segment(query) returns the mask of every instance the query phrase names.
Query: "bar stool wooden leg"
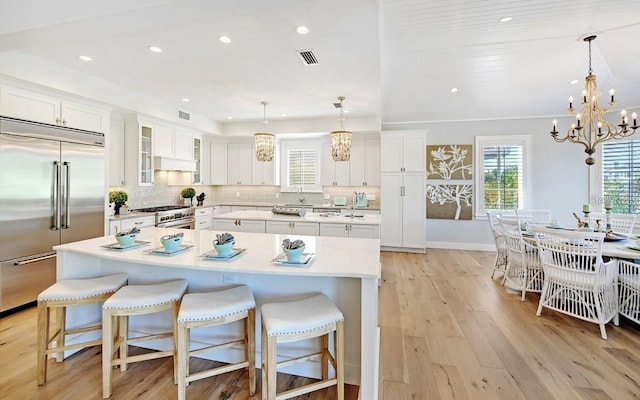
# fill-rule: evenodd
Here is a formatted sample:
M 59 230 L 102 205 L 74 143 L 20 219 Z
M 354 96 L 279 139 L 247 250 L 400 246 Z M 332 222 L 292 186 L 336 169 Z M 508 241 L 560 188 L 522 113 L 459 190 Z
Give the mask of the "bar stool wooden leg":
M 277 336 L 268 336 L 267 343 L 268 349 L 267 372 L 268 373 L 267 380 L 267 390 L 268 388 L 267 398 L 270 400 L 276 400 L 277 370 Z
M 329 365 L 329 356 L 328 352 L 329 344 L 329 333 L 320 337 L 321 353 L 321 359 L 322 377 L 323 381 L 328 379 Z
M 264 324 L 262 324 L 261 335 L 261 366 L 262 388 L 262 400 L 267 400 L 267 393 L 268 383 L 267 379 L 268 371 L 268 338 Z
M 117 339 L 116 343 L 119 343 L 119 359 L 126 359 L 128 356 L 128 328 L 129 316 L 116 316 L 115 319 L 118 329 Z M 128 367 L 128 363 L 121 363 L 120 366 L 120 370 L 123 372 L 127 371 Z
M 256 391 L 255 355 L 255 323 L 256 313 L 255 308 L 248 311 L 249 316 L 245 320 L 245 335 L 247 339 L 247 342 L 245 346 L 246 358 L 248 361 L 249 390 L 250 396 L 254 396 Z
M 103 386 L 103 398 L 109 398 L 111 395 L 111 386 L 112 364 L 114 340 L 113 327 L 113 318 L 114 318 L 108 310 L 103 310 L 102 347 L 103 345 L 102 358 L 102 368 L 103 374 L 102 378 Z
M 49 310 L 45 301 L 41 302 L 38 302 L 37 308 L 38 314 L 37 331 L 37 353 L 38 385 L 44 385 L 46 381 L 47 365 L 47 358 L 46 351 L 49 338 Z
M 336 367 L 335 365 L 337 384 L 338 400 L 344 400 L 344 321 L 336 321 L 336 328 L 334 342 L 334 354 L 336 354 Z
M 179 355 L 178 360 L 178 400 L 185 400 L 186 396 L 186 378 L 188 374 L 188 366 L 190 357 L 189 352 L 190 334 L 185 322 L 178 322 L 177 334 L 178 352 Z
M 178 353 L 177 351 L 178 345 L 178 340 L 177 336 L 178 332 L 178 325 L 177 320 L 180 307 L 180 302 L 178 301 L 173 303 L 172 312 L 172 319 L 173 341 L 173 372 L 174 384 L 178 384 L 178 361 L 177 357 Z
M 56 348 L 60 349 L 64 347 L 65 343 L 66 321 L 66 307 L 62 306 L 63 307 L 56 307 L 56 325 L 57 329 L 56 332 L 58 336 L 56 338 Z M 64 359 L 64 352 L 63 351 L 56 353 L 56 361 L 61 363 Z

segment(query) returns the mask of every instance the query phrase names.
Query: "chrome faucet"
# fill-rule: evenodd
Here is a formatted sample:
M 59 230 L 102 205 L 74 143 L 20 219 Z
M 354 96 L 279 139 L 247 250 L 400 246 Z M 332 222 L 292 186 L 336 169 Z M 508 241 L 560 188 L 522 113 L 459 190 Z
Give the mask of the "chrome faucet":
M 299 195 L 300 194 L 299 201 L 302 205 L 305 202 L 305 198 L 303 194 L 302 193 L 302 187 L 300 186 L 298 190 Z
M 357 192 L 354 191 L 352 195 L 351 204 L 351 217 L 355 216 L 354 215 L 356 202 L 357 202 Z

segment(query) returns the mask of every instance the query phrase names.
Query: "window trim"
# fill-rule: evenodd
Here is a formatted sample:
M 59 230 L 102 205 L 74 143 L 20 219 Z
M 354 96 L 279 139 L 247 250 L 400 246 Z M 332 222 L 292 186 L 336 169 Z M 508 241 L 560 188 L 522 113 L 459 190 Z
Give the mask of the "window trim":
M 312 185 L 306 185 L 302 187 L 302 192 L 315 192 L 320 193 L 322 192 L 321 173 L 321 149 L 319 144 L 317 141 L 309 140 L 281 140 L 280 145 L 281 155 L 280 159 L 281 187 L 280 192 L 300 192 L 300 187 L 287 186 L 289 170 L 288 172 L 289 151 L 294 150 L 313 150 L 315 153 L 316 164 L 315 165 L 315 183 Z
M 523 208 L 532 208 L 532 202 L 532 135 L 497 135 L 493 136 L 475 136 L 475 149 L 474 153 L 475 159 L 475 166 L 474 170 L 475 178 L 474 184 L 475 188 L 475 198 L 474 211 L 475 219 L 486 220 L 487 218 L 483 203 L 484 195 L 484 177 L 483 148 L 490 146 L 508 146 L 519 145 L 523 146 Z

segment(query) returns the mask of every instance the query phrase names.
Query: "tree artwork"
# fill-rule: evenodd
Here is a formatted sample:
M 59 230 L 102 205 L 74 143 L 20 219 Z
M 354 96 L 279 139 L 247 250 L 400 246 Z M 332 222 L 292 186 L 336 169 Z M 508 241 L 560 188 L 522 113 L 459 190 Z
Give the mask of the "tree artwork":
M 428 203 L 427 208 L 427 218 L 465 220 L 470 220 L 472 216 L 473 185 L 455 181 L 467 181 L 472 179 L 472 145 L 432 145 L 427 147 L 427 179 L 436 181 L 427 184 L 426 190 Z M 442 185 L 442 180 L 449 181 Z

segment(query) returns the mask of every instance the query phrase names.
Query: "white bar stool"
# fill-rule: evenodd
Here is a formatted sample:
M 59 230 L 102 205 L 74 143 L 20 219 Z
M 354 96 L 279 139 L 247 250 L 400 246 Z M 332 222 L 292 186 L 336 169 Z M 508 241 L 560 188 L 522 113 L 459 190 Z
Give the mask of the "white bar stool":
M 101 339 L 82 342 L 66 346 L 66 335 L 82 333 L 102 329 L 101 324 L 70 329 L 66 329 L 66 311 L 67 307 L 101 302 L 107 299 L 127 282 L 127 274 L 117 274 L 97 278 L 60 280 L 39 294 L 37 300 L 37 308 L 38 314 L 37 321 L 37 353 L 38 385 L 44 385 L 46 381 L 48 356 L 55 353 L 58 363 L 63 361 L 64 351 L 81 348 L 89 347 L 101 344 Z M 55 328 L 53 335 L 50 334 L 50 309 L 56 309 Z M 55 340 L 55 347 L 50 346 Z
M 183 298 L 177 320 L 178 324 L 177 340 L 178 344 L 178 400 L 184 400 L 186 396 L 186 385 L 191 382 L 248 367 L 249 379 L 249 395 L 254 396 L 256 389 L 255 366 L 255 301 L 251 290 L 246 286 L 239 286 L 229 289 L 207 293 L 194 293 L 186 294 Z M 190 350 L 190 329 L 227 324 L 238 320 L 244 320 L 244 334 L 242 338 L 228 342 L 194 350 Z M 237 344 L 243 344 L 245 355 L 243 361 L 222 366 L 191 374 L 189 372 L 189 360 L 191 356 L 231 347 Z
M 337 386 L 338 400 L 344 400 L 344 318 L 342 313 L 331 301 L 327 296 L 321 294 L 304 300 L 280 303 L 273 303 L 263 304 L 261 308 L 262 322 L 262 400 L 284 400 L 335 385 Z M 317 357 L 321 358 L 322 372 L 322 380 L 280 393 L 276 393 L 277 368 L 290 365 Z M 277 344 L 314 338 L 320 337 L 321 347 L 320 352 L 280 362 L 277 362 Z M 328 349 L 330 332 L 334 332 L 334 357 Z M 335 378 L 329 380 L 328 367 L 330 361 L 335 371 Z
M 123 287 L 110 297 L 103 305 L 103 349 L 102 354 L 103 376 L 103 398 L 110 398 L 112 389 L 111 378 L 113 366 L 120 366 L 121 371 L 126 371 L 128 363 L 137 362 L 171 356 L 174 356 L 174 382 L 176 378 L 176 321 L 180 301 L 187 288 L 187 280 L 177 280 L 159 284 L 131 285 Z M 140 315 L 160 312 L 172 309 L 173 330 L 169 332 L 132 338 L 128 338 L 128 317 L 134 315 Z M 134 356 L 128 356 L 128 345 L 131 343 L 168 337 L 173 337 L 173 345 L 171 350 L 151 352 Z M 119 349 L 119 355 L 113 356 Z M 114 338 L 114 330 L 118 331 Z

